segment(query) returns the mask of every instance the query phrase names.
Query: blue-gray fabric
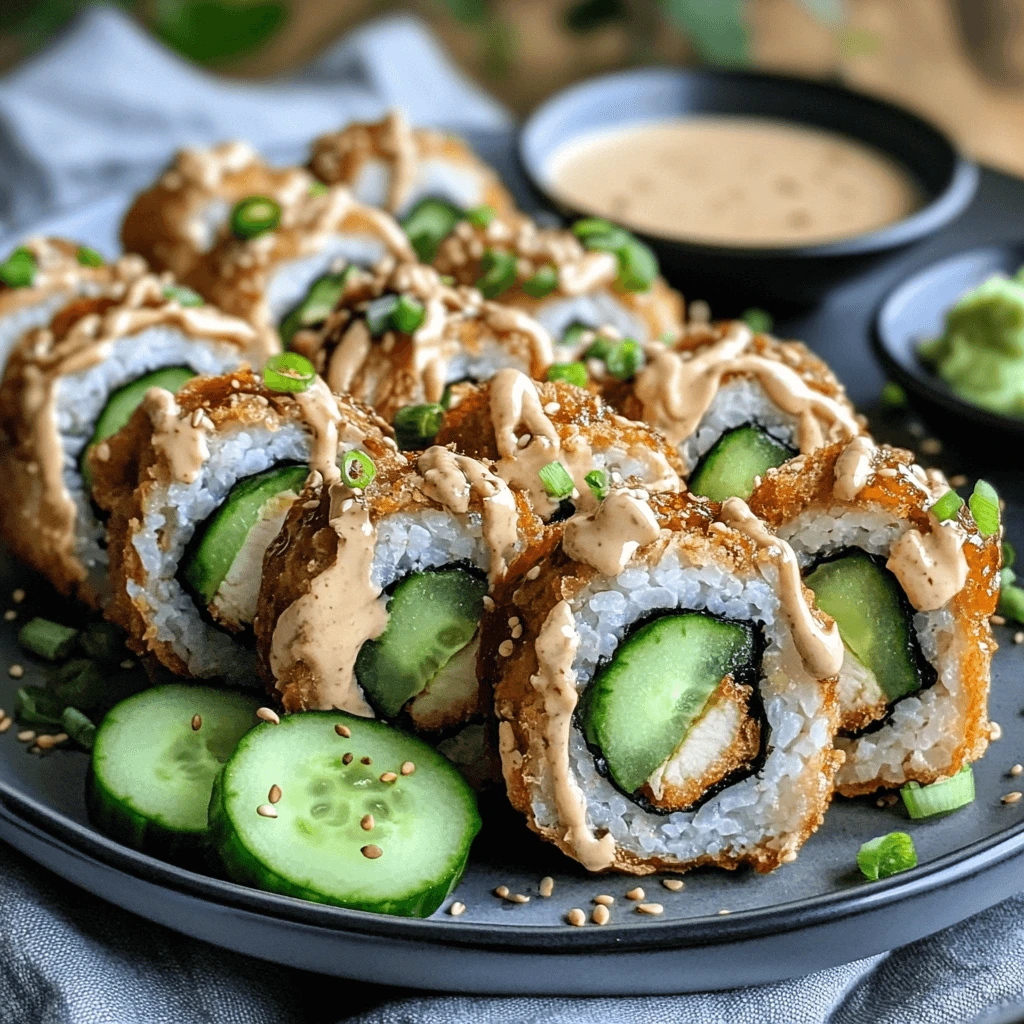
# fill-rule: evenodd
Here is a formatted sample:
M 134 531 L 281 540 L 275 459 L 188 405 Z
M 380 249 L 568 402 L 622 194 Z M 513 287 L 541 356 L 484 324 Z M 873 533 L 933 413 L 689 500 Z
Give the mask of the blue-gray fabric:
M 1024 897 L 1014 898 L 958 926 L 894 952 L 784 983 L 725 992 L 639 999 L 491 998 L 402 993 L 363 984 L 313 977 L 209 947 L 104 904 L 0 846 L 0 1024 L 290 1024 L 350 1021 L 354 1024 L 796 1024 L 948 1024 L 983 1019 L 991 1024 L 1024 1018 Z M 312 136 L 355 118 L 375 118 L 392 106 L 402 106 L 416 124 L 511 132 L 511 120 L 503 109 L 458 73 L 420 22 L 405 17 L 382 20 L 353 33 L 300 76 L 272 83 L 242 84 L 208 76 L 168 53 L 117 11 L 92 8 L 49 50 L 0 82 L 0 233 L 7 234 L 50 212 L 73 207 L 114 188 L 134 187 L 146 181 L 177 147 L 243 136 L 269 155 L 299 152 Z

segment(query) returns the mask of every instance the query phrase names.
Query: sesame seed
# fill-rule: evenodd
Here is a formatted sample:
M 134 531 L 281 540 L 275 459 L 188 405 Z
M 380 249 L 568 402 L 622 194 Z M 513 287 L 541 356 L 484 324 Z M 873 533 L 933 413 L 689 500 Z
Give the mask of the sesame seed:
M 54 745 L 60 745 L 66 743 L 69 739 L 69 735 L 63 732 L 59 732 L 53 736 Z
M 594 908 L 591 917 L 592 921 L 596 924 L 600 926 L 607 924 L 610 918 L 610 912 L 607 906 L 600 904 Z
M 521 622 L 518 616 L 513 616 L 508 619 L 508 625 L 510 629 L 513 628 Z
M 415 763 L 411 761 L 405 761 L 401 766 L 400 771 L 402 776 L 408 776 L 414 773 L 416 769 Z
M 520 624 L 518 624 L 512 628 L 511 636 L 513 640 L 518 639 L 522 636 L 523 632 L 523 626 Z
M 194 714 L 191 720 L 191 727 L 193 731 L 199 731 L 202 726 L 202 719 L 201 715 L 197 713 L 198 714 Z
M 958 474 L 951 477 L 949 481 L 950 486 L 954 488 L 959 488 L 968 484 L 968 477 L 963 474 Z
M 681 890 L 684 888 L 685 884 L 681 879 L 665 878 L 662 882 L 663 887 L 671 891 L 676 892 Z
M 452 916 L 460 916 L 466 911 L 466 906 L 463 902 L 455 901 L 449 908 L 448 913 Z
M 501 643 L 498 648 L 498 653 L 503 657 L 508 657 L 513 653 L 514 647 L 512 641 L 507 639 Z
M 994 742 L 1002 738 L 1003 731 L 999 723 L 995 721 L 991 721 L 989 724 L 989 739 Z
M 536 580 L 539 576 L 541 571 L 539 566 L 533 566 L 525 575 L 528 580 Z
M 351 752 L 346 752 L 342 758 L 342 763 L 345 765 L 349 765 L 353 761 L 354 757 Z
M 716 913 L 720 916 L 728 915 L 732 912 L 728 909 L 723 908 Z
M 375 821 L 373 815 L 367 812 L 362 818 L 360 822 L 360 827 L 365 831 L 371 831 L 375 825 Z
M 566 914 L 566 919 L 569 924 L 578 927 L 583 927 L 586 922 L 586 916 L 582 910 L 578 908 L 573 908 Z
M 368 859 L 377 859 L 381 857 L 384 851 L 378 846 L 373 844 L 369 844 L 361 848 L 362 855 Z
M 794 863 L 798 858 L 798 853 L 794 850 L 788 850 L 782 855 L 781 860 L 784 863 Z M 883 805 L 888 805 L 888 799 L 883 800 Z
M 16 619 L 17 613 L 13 609 L 9 609 L 4 612 L 4 619 L 9 622 Z
M 135 668 L 135 663 L 133 659 L 127 658 L 129 659 L 125 659 L 119 663 L 119 667 L 124 670 L 129 670 Z
M 56 739 L 55 735 L 44 734 L 37 737 L 36 746 L 42 750 L 47 750 L 57 745 Z
M 10 677 L 16 679 L 21 679 L 24 674 L 24 668 L 19 664 L 13 664 L 9 667 L 8 672 Z
M 549 876 L 546 876 L 541 879 L 539 886 L 539 893 L 542 898 L 550 898 L 554 889 L 554 882 L 553 878 Z
M 516 893 L 517 894 L 512 894 L 507 897 L 508 901 L 517 904 L 524 904 L 530 902 L 530 897 L 524 894 Z
M 25 730 L 18 731 L 16 739 L 20 742 L 27 743 L 34 741 L 36 738 L 36 733 L 34 730 L 29 729 Z
M 658 903 L 639 903 L 636 908 L 636 912 L 647 915 L 654 916 L 662 914 L 664 909 L 662 905 Z
M 1000 801 L 1004 804 L 1014 804 L 1021 800 L 1024 795 L 1019 791 L 1011 791 L 1003 796 Z
M 256 712 L 257 717 L 263 721 L 275 725 L 280 724 L 280 717 L 274 710 L 268 707 L 259 707 Z
M 884 808 L 886 805 L 885 800 L 880 796 L 875 802 L 875 806 L 879 808 Z
M 25 600 L 26 594 L 25 589 L 17 588 L 12 593 L 12 601 L 16 604 L 20 604 Z
M 367 766 L 372 764 L 372 758 L 369 756 L 365 756 L 360 759 L 362 764 Z
M 942 444 L 937 438 L 927 437 L 921 443 L 920 448 L 923 453 L 929 455 L 936 455 L 940 453 L 942 449 Z
M 489 595 L 485 595 L 482 600 L 482 603 L 485 610 L 489 611 L 493 611 L 496 606 L 494 601 Z
M 609 906 L 614 905 L 615 901 L 613 896 L 606 894 L 600 894 L 593 899 L 594 904 Z
M 0 722 L 0 734 L 7 733 L 14 723 L 13 718 L 5 717 Z
M 339 723 L 334 726 L 334 730 L 339 737 L 347 738 L 351 738 L 351 731 L 349 727 Z
M 508 897 L 510 891 L 506 885 L 500 885 L 493 890 L 494 895 L 498 896 L 498 897 L 503 899 Z
M 1021 775 L 1024 771 L 1024 766 L 1019 763 L 1015 763 L 1010 769 L 1008 774 L 1012 777 L 1016 777 Z
M 278 818 L 278 813 L 275 807 L 271 804 L 264 804 L 257 807 L 257 814 L 266 818 Z
M 277 804 L 281 799 L 283 794 L 279 785 L 273 784 L 270 789 L 268 795 L 268 801 L 272 804 Z
M 1006 620 L 1002 615 L 995 614 L 990 617 L 990 622 L 994 625 L 1001 626 L 1006 624 Z
M 645 897 L 645 893 L 642 887 L 636 887 L 625 894 L 626 898 L 635 901 L 642 901 Z
M 392 783 L 396 781 L 398 777 L 396 773 L 390 771 L 383 773 L 380 777 L 380 781 L 386 783 Z

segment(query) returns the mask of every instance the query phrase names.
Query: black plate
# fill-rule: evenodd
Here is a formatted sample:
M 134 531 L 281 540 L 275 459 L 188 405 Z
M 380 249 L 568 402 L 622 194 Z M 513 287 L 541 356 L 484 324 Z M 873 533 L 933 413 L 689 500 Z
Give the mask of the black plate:
M 873 334 L 876 350 L 893 377 L 917 398 L 939 433 L 947 434 L 952 430 L 963 432 L 965 424 L 974 427 L 970 434 L 983 440 L 1000 433 L 1016 439 L 1024 438 L 1024 420 L 982 409 L 958 397 L 947 384 L 917 358 L 916 351 L 920 342 L 941 334 L 947 312 L 960 297 L 996 273 L 1014 274 L 1024 263 L 1024 241 L 974 249 L 940 261 L 913 274 L 888 295 L 878 311 Z
M 637 70 L 600 77 L 566 89 L 542 104 L 526 123 L 520 138 L 520 159 L 533 184 L 553 205 L 560 205 L 549 186 L 551 155 L 569 139 L 592 131 L 684 115 L 739 115 L 783 119 L 846 134 L 890 155 L 910 172 L 925 196 L 925 205 L 912 215 L 888 227 L 834 242 L 802 246 L 760 248 L 710 245 L 684 242 L 666 236 L 642 235 L 656 251 L 668 274 L 690 282 L 697 293 L 713 301 L 739 287 L 748 305 L 758 301 L 806 303 L 817 299 L 828 289 L 877 263 L 887 252 L 931 235 L 962 213 L 975 193 L 979 172 L 938 129 L 902 108 L 830 84 L 773 75 L 708 70 L 663 69 Z

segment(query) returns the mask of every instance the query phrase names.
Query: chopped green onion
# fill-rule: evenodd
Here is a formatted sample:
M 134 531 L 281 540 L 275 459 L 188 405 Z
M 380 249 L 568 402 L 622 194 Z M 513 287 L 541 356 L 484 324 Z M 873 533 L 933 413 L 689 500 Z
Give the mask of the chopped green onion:
M 1003 585 L 1000 591 L 998 607 L 998 612 L 1005 617 L 1024 624 L 1024 589 L 1013 585 Z
M 245 198 L 236 203 L 231 212 L 230 219 L 230 228 L 233 235 L 240 240 L 249 240 L 276 229 L 280 223 L 282 211 L 280 204 L 270 197 L 257 195 Z
M 487 249 L 483 255 L 481 263 L 483 274 L 476 282 L 476 286 L 486 298 L 493 299 L 509 288 L 515 283 L 518 263 L 517 257 L 512 253 L 503 250 Z
M 572 478 L 560 461 L 552 461 L 541 468 L 538 474 L 546 492 L 551 498 L 561 501 L 570 497 L 574 489 L 574 484 Z
M 406 334 L 413 334 L 422 324 L 426 315 L 424 305 L 417 300 L 409 296 L 401 295 L 391 316 L 391 320 L 397 330 Z
M 615 378 L 625 381 L 632 379 L 641 367 L 643 359 L 642 347 L 635 340 L 626 338 L 622 341 L 609 352 L 605 359 L 608 372 Z
M 588 374 L 585 364 L 581 362 L 553 364 L 547 368 L 547 381 L 563 381 L 585 389 L 588 382 Z
M 394 427 L 399 446 L 402 450 L 422 450 L 432 443 L 442 424 L 444 416 L 444 409 L 441 404 L 431 403 L 427 404 L 404 406 L 397 411 L 394 420 Z
M 882 388 L 880 395 L 880 401 L 883 407 L 894 410 L 906 409 L 908 406 L 908 399 L 905 390 L 897 383 L 893 381 L 887 381 Z
M 441 284 L 447 287 L 454 287 L 456 284 L 456 278 L 452 275 L 444 274 L 439 276 L 439 280 Z
M 1009 587 L 1015 584 L 1016 580 L 1016 574 L 1013 569 L 1007 567 L 1003 567 L 1000 572 L 1000 584 L 1001 588 Z
M 466 214 L 466 219 L 474 226 L 480 228 L 487 228 L 496 216 L 496 211 L 489 205 L 484 204 L 469 210 Z
M 905 832 L 892 832 L 887 835 L 870 840 L 862 845 L 857 855 L 857 863 L 863 875 L 870 880 L 878 880 L 917 866 L 917 856 L 912 837 Z
M 625 291 L 636 292 L 647 291 L 658 276 L 659 268 L 658 261 L 652 250 L 637 239 L 631 238 L 628 244 L 618 249 L 616 253 L 619 265 L 617 285 Z
M 117 664 L 125 657 L 125 651 L 122 631 L 112 624 L 105 622 L 96 622 L 88 625 L 80 638 L 79 645 L 85 654 L 102 662 Z
M 999 498 L 993 487 L 984 480 L 978 480 L 975 485 L 974 490 L 969 500 L 970 511 L 975 520 L 981 535 L 985 537 L 998 533 L 1000 528 L 1000 521 Z
M 61 709 L 57 699 L 41 686 L 23 686 L 17 690 L 14 702 L 15 719 L 26 724 L 47 725 L 61 725 Z
M 583 354 L 583 359 L 597 359 L 605 362 L 613 350 L 615 346 L 608 338 L 599 335 L 595 339 L 585 351 Z
M 973 802 L 975 798 L 975 785 L 971 764 L 965 764 L 957 774 L 946 780 L 923 786 L 913 781 L 906 783 L 900 790 L 901 796 L 911 819 L 919 819 L 950 812 Z
M 63 729 L 73 741 L 85 750 L 92 750 L 94 745 L 96 730 L 96 726 L 88 717 L 75 707 L 66 707 L 63 712 L 61 718 L 61 725 Z
M 564 331 L 558 343 L 570 346 L 577 346 L 581 344 L 584 335 L 593 333 L 594 329 L 585 324 L 578 322 L 573 322 Z
M 420 261 L 424 263 L 431 263 L 436 256 L 441 243 L 452 231 L 463 215 L 462 210 L 447 202 L 433 198 L 423 198 L 401 221 L 401 225 Z
M 556 290 L 558 283 L 558 272 L 552 265 L 543 265 L 534 274 L 522 283 L 522 289 L 528 296 L 538 299 L 544 298 Z
M 67 658 L 76 647 L 80 634 L 79 630 L 39 617 L 35 617 L 24 624 L 19 631 L 18 641 L 23 648 L 36 655 L 50 661 L 58 661 Z
M 602 218 L 586 218 L 574 223 L 571 229 L 573 234 L 589 249 L 599 249 L 607 251 L 613 251 L 628 242 L 631 236 L 623 229 Z
M 930 510 L 940 522 L 948 520 L 955 519 L 959 511 L 965 504 L 964 500 L 953 490 L 949 490 L 944 494 L 931 506 Z
M 329 186 L 323 182 L 319 181 L 313 181 L 308 188 L 308 195 L 312 197 L 320 197 L 329 193 Z
M 368 328 L 372 337 L 379 337 L 392 326 L 392 317 L 398 305 L 399 295 L 390 292 L 373 300 L 368 305 L 365 315 Z
M 50 682 L 52 692 L 61 708 L 71 705 L 86 709 L 97 709 L 114 702 L 111 698 L 111 688 L 106 675 L 95 661 L 87 658 L 78 658 L 68 662 L 57 672 Z
M 584 479 L 596 499 L 600 501 L 607 497 L 610 487 L 609 478 L 606 471 L 600 469 L 596 469 L 587 473 Z
M 1008 568 L 1013 566 L 1015 561 L 1015 550 L 1012 544 L 1007 541 L 1003 541 L 1002 546 L 1002 561 L 1004 566 Z
M 33 284 L 38 267 L 36 258 L 32 252 L 26 248 L 20 247 L 12 252 L 4 262 L 0 264 L 0 280 L 6 285 L 13 288 L 27 287 Z
M 103 267 L 105 263 L 103 256 L 96 249 L 86 246 L 80 246 L 77 251 L 76 256 L 77 262 L 83 266 L 95 268 Z
M 303 356 L 293 352 L 286 352 L 272 356 L 263 367 L 263 376 L 266 387 L 272 391 L 296 393 L 304 392 L 316 379 L 316 371 L 311 362 Z
M 763 334 L 770 333 L 774 325 L 774 320 L 771 314 L 765 310 L 757 307 L 753 307 L 746 310 L 742 313 L 740 318 L 749 327 L 752 332 L 759 334 Z
M 356 450 L 350 450 L 343 455 L 341 463 L 341 474 L 346 484 L 355 489 L 366 489 L 376 476 L 376 468 L 371 458 L 363 452 Z
M 174 301 L 183 307 L 196 307 L 204 305 L 204 299 L 195 291 L 187 286 L 179 285 L 169 285 L 164 288 L 162 293 L 164 298 L 170 301 Z

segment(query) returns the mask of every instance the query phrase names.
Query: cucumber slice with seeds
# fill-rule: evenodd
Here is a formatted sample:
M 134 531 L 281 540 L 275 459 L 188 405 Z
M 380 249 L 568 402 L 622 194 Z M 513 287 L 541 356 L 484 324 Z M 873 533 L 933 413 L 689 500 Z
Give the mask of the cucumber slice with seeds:
M 689 480 L 689 488 L 692 493 L 720 502 L 730 497 L 748 498 L 754 489 L 756 477 L 763 476 L 768 469 L 779 466 L 797 453 L 756 426 L 746 426 L 726 432 L 702 459 Z
M 258 725 L 241 741 L 216 782 L 210 806 L 211 834 L 227 875 L 240 883 L 307 900 L 379 913 L 425 918 L 436 910 L 458 882 L 481 824 L 473 793 L 454 767 L 429 746 L 380 722 L 333 712 L 307 712 L 284 717 L 278 725 Z M 267 817 L 268 792 L 276 785 L 281 797 Z M 334 727 L 342 726 L 349 735 L 341 736 Z
M 100 831 L 124 844 L 167 860 L 190 864 L 201 863 L 207 848 L 208 810 L 213 781 L 243 735 L 257 723 L 258 700 L 238 692 L 173 683 L 145 690 L 118 703 L 105 717 L 96 735 L 87 787 L 87 807 L 90 819 Z

